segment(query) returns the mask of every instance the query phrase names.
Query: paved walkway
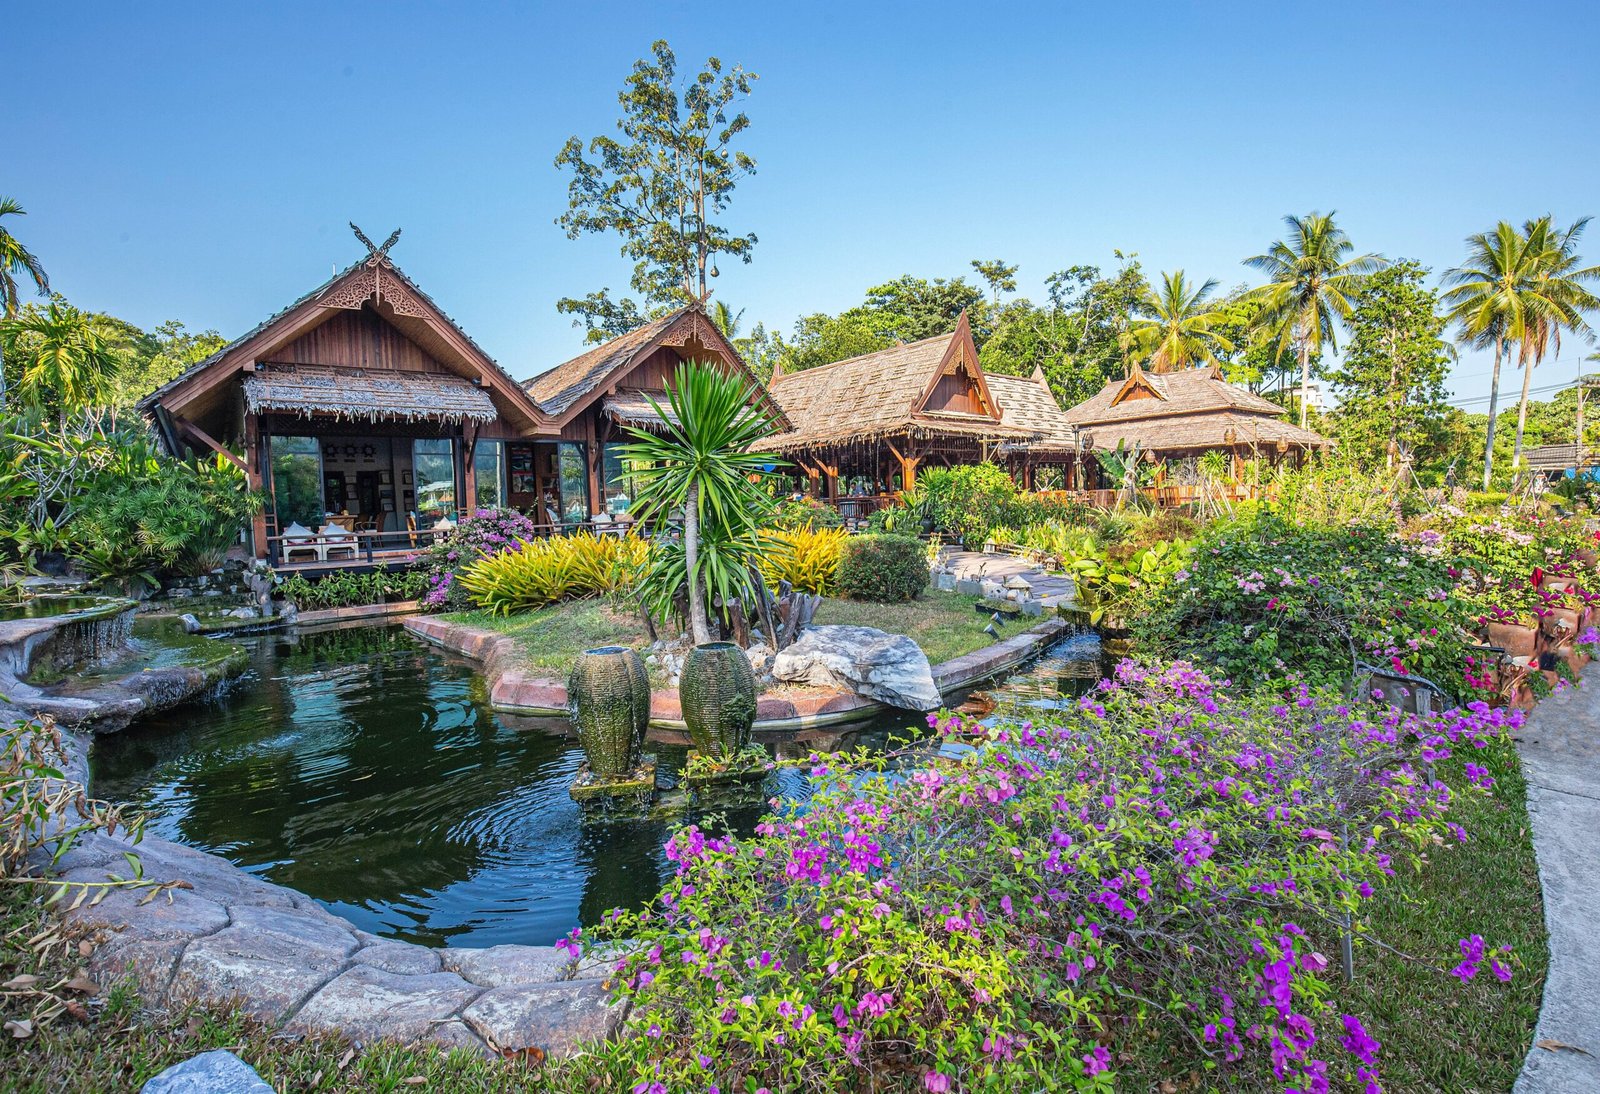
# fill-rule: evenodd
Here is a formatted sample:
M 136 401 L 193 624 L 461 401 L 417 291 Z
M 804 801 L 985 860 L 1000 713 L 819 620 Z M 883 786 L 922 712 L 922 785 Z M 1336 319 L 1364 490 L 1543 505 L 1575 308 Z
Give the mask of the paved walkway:
M 1582 688 L 1568 689 L 1539 703 L 1521 735 L 1520 751 L 1528 784 L 1528 802 L 1549 935 L 1550 966 L 1532 1048 L 1514 1090 L 1515 1094 L 1589 1094 L 1600 1091 L 1600 661 L 1585 669 Z M 1536 1047 L 1541 1040 L 1571 1047 L 1549 1049 Z
M 969 551 L 947 550 L 942 559 L 942 568 L 960 580 L 982 582 L 986 581 L 1003 583 L 1013 576 L 1020 575 L 1031 584 L 1033 596 L 1042 600 L 1045 608 L 1052 608 L 1061 601 L 1071 602 L 1074 595 L 1074 584 L 1069 577 L 1044 573 L 1033 562 L 1018 556 Z

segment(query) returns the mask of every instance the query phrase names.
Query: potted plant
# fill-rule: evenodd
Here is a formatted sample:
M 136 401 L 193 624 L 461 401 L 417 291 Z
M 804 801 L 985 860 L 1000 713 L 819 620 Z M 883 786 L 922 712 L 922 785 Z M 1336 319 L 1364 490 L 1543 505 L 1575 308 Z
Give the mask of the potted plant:
M 593 775 L 603 778 L 617 778 L 632 773 L 641 763 L 641 750 L 649 724 L 650 688 L 647 671 L 637 652 L 626 646 L 607 646 L 583 651 L 574 664 L 568 682 L 568 710 Z
M 1536 653 L 1539 634 L 1539 627 L 1525 615 L 1515 609 L 1498 606 L 1492 608 L 1479 620 L 1485 629 L 1485 638 L 1488 644 L 1505 650 L 1507 655 L 1514 658 L 1530 658 Z

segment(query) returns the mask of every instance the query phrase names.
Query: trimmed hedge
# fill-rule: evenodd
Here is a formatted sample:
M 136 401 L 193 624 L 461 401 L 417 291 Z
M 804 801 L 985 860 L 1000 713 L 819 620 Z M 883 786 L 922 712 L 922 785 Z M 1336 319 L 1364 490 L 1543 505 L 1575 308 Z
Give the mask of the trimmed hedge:
M 838 594 L 851 599 L 890 603 L 908 601 L 917 598 L 927 586 L 930 576 L 924 545 L 916 538 L 900 535 L 856 535 L 847 541 L 839 563 L 836 585 Z

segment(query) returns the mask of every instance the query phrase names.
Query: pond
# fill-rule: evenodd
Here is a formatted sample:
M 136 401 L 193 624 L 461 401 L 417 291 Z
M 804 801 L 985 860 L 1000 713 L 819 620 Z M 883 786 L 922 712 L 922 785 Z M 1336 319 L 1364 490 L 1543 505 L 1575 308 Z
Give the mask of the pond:
M 563 724 L 496 715 L 471 664 L 419 644 L 399 628 L 367 628 L 247 638 L 253 669 L 224 698 L 151 716 L 123 733 L 98 739 L 92 758 L 95 793 L 150 810 L 152 834 L 219 854 L 254 874 L 311 895 L 337 914 L 372 933 L 433 945 L 549 944 L 579 923 L 591 924 L 613 906 L 642 907 L 671 875 L 661 847 L 682 818 L 605 818 L 585 815 L 566 793 L 583 755 Z M 924 725 L 919 714 L 887 715 L 845 743 L 883 744 L 890 730 Z M 1032 701 L 1062 676 L 1053 668 L 1020 674 L 1019 700 Z M 804 777 L 788 768 L 768 780 L 767 793 L 793 798 L 806 792 Z M 683 746 L 652 741 L 663 772 L 672 778 L 685 762 Z M 729 811 L 729 823 L 747 833 L 765 809 L 760 804 Z
M 88 595 L 39 595 L 25 598 L 13 603 L 0 604 L 0 622 L 28 619 L 46 618 L 76 614 L 102 608 L 120 602 L 119 598 Z

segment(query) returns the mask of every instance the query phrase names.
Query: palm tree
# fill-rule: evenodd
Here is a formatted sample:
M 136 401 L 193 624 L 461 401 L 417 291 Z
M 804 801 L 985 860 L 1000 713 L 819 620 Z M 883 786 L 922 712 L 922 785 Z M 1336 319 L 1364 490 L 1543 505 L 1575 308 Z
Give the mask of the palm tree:
M 725 301 L 718 300 L 713 303 L 710 315 L 713 323 L 722 335 L 731 342 L 738 334 L 744 309 L 734 312 Z
M 707 591 L 722 595 L 725 603 L 749 590 L 749 567 L 760 547 L 760 527 L 773 502 L 757 483 L 763 470 L 779 462 L 774 455 L 751 450 L 774 431 L 774 416 L 753 397 L 759 391 L 740 374 L 725 372 L 711 363 L 684 362 L 667 387 L 668 409 L 651 402 L 663 421 L 657 432 L 628 427 L 635 440 L 623 448 L 622 459 L 636 467 L 636 501 L 668 512 L 681 511 L 683 519 L 681 566 L 653 566 L 646 579 L 646 596 L 664 607 L 686 582 L 690 628 L 696 645 L 712 641 L 707 610 Z
M 1148 357 L 1152 370 L 1162 372 L 1190 368 L 1199 363 L 1219 363 L 1215 350 L 1232 351 L 1233 343 L 1211 328 L 1220 320 L 1216 310 L 1207 300 L 1219 283 L 1211 278 L 1196 287 L 1186 279 L 1182 269 L 1162 275 L 1162 289 L 1146 286 L 1134 309 L 1143 317 L 1134 321 L 1132 331 L 1136 344 Z
M 30 306 L 13 318 L 0 323 L 0 345 L 20 363 L 19 394 L 38 407 L 52 403 L 64 420 L 67 412 L 93 403 L 108 393 L 121 363 L 97 330 L 93 317 L 56 298 L 45 308 Z
M 31 280 L 38 294 L 47 295 L 49 291 L 48 278 L 40 262 L 7 228 L 4 223 L 0 223 L 0 318 L 7 320 L 15 318 L 19 305 L 19 276 Z M 0 196 L 0 220 L 6 217 L 27 215 L 16 199 Z M 3 355 L 0 355 L 0 408 L 3 408 L 6 386 Z
M 1446 271 L 1441 280 L 1446 289 L 1441 299 L 1448 321 L 1458 324 L 1458 340 L 1478 349 L 1493 347 L 1494 353 L 1482 487 L 1487 490 L 1491 482 L 1500 375 L 1508 344 L 1520 343 L 1526 331 L 1528 312 L 1540 308 L 1535 286 L 1540 256 L 1527 237 L 1510 223 L 1501 220 L 1493 231 L 1467 237 L 1467 258 L 1463 265 Z
M 1335 224 L 1333 211 L 1325 215 L 1313 212 L 1304 217 L 1289 215 L 1284 218 L 1289 238 L 1275 242 L 1265 253 L 1244 260 L 1246 265 L 1267 275 L 1269 282 L 1246 295 L 1263 303 L 1256 323 L 1278 342 L 1280 354 L 1293 345 L 1300 364 L 1301 427 L 1307 427 L 1311 355 L 1320 351 L 1325 341 L 1330 348 L 1336 348 L 1335 319 L 1345 320 L 1353 310 L 1352 299 L 1367 275 L 1388 264 L 1380 255 L 1370 254 L 1349 257 L 1354 249 L 1345 232 Z
M 1552 349 L 1559 357 L 1562 330 L 1593 338 L 1583 312 L 1600 309 L 1600 301 L 1583 284 L 1600 278 L 1600 267 L 1582 268 L 1576 245 L 1590 218 L 1582 218 L 1564 231 L 1555 228 L 1549 215 L 1527 222 L 1523 229 L 1529 252 L 1538 256 L 1528 311 L 1519 345 L 1519 363 L 1524 371 L 1513 454 L 1513 467 L 1518 464 L 1522 452 L 1532 368 L 1538 366 Z

